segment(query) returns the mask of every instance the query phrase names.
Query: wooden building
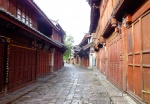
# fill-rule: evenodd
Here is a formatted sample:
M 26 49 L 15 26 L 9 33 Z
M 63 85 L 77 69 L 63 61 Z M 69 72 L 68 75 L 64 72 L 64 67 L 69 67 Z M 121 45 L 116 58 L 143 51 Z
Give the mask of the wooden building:
M 150 21 L 150 1 L 148 0 L 130 0 L 132 1 L 126 0 L 86 0 L 88 1 L 90 6 L 91 6 L 91 20 L 90 33 L 93 33 L 95 38 L 93 38 L 95 43 L 95 51 L 97 55 L 97 66 L 102 73 L 106 71 L 105 75 L 107 76 L 108 80 L 124 93 L 127 93 L 133 97 L 137 101 L 141 103 L 142 102 L 150 103 L 150 82 L 149 84 L 150 76 L 150 63 L 149 58 L 150 54 L 150 45 L 149 41 L 150 37 L 150 31 L 149 27 Z M 103 47 L 99 46 L 101 45 L 105 46 Z M 104 50 L 105 47 L 105 52 Z
M 75 63 L 76 65 L 81 66 L 88 68 L 89 66 L 89 57 L 90 49 L 90 45 L 87 44 L 89 44 L 91 35 L 87 34 L 86 34 L 79 45 L 77 46 L 80 47 L 77 52 L 76 50 L 75 53 Z
M 47 17 L 32 0 L 0 0 L 0 95 L 1 95 L 14 91 L 27 85 L 31 83 L 37 79 L 38 78 L 47 75 L 54 70 L 55 71 L 59 69 L 63 66 L 63 59 L 62 55 L 67 50 L 66 46 L 64 46 L 63 42 L 63 38 L 65 34 L 63 30 L 59 24 L 53 24 L 53 22 L 47 18 Z

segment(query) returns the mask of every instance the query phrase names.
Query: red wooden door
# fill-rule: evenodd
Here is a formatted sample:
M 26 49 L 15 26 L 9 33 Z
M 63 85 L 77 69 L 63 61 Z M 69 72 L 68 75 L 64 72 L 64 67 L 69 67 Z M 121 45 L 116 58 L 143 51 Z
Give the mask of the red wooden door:
M 55 50 L 54 57 L 54 71 L 57 71 L 58 69 L 58 60 L 59 62 L 58 58 L 59 60 L 58 52 L 59 51 Z
M 4 71 L 3 73 L 4 69 L 4 46 L 1 42 L 0 44 L 0 92 L 1 94 L 4 82 L 4 75 L 3 77 L 4 73 L 3 75 Z
M 142 62 L 143 66 L 142 64 L 143 70 L 143 88 L 142 93 L 143 91 L 143 97 L 145 102 L 150 103 L 150 27 L 149 29 L 150 21 L 150 9 L 148 12 L 144 14 L 141 18 L 141 24 L 142 28 L 141 26 L 142 32 L 142 43 L 143 41 L 142 48 L 142 58 L 143 56 Z
M 38 60 L 37 65 L 37 77 L 41 77 L 45 75 L 48 75 L 50 72 L 50 53 L 47 51 L 42 50 L 38 50 L 37 55 L 37 62 Z
M 130 94 L 134 94 L 138 97 L 141 98 L 142 82 L 142 72 L 141 68 L 142 68 L 140 64 L 141 64 L 141 51 L 140 53 L 141 49 L 141 43 L 140 28 L 140 23 L 139 21 L 135 23 L 128 29 L 128 92 L 132 93 Z M 134 33 L 133 31 L 134 29 Z
M 106 55 L 105 48 L 101 48 L 100 51 L 100 69 L 103 74 L 106 75 Z
M 27 84 L 27 83 L 32 81 L 35 80 L 35 64 L 36 66 L 35 60 L 36 56 L 35 58 L 35 50 L 33 49 L 31 49 L 24 47 L 14 45 L 10 45 L 10 62 L 9 75 L 8 86 L 8 90 L 11 91 L 15 90 L 25 84 Z
M 107 41 L 108 41 L 108 79 L 117 87 L 122 90 L 123 88 L 123 73 L 122 62 L 123 64 L 122 55 L 122 36 L 118 33 L 113 34 Z
M 60 50 L 55 50 L 54 57 L 54 71 L 56 71 L 62 68 L 63 64 L 63 56 L 61 52 L 58 51 Z M 79 62 L 79 57 L 78 56 L 76 57 Z M 71 58 L 70 61 L 71 63 Z
M 149 10 L 139 18 L 129 27 L 128 32 L 128 83 L 128 92 L 134 96 L 134 97 L 138 99 L 143 100 L 148 103 L 150 103 L 150 82 L 149 84 L 150 78 L 150 40 L 150 31 L 149 27 L 150 21 L 150 10 Z M 133 16 L 134 18 L 134 15 Z

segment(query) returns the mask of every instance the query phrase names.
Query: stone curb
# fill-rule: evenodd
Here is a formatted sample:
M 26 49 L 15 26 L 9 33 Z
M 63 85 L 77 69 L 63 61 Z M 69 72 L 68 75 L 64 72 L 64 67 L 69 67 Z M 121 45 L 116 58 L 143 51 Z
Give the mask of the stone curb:
M 34 82 L 31 84 L 27 86 L 12 93 L 8 94 L 7 94 L 4 96 L 0 98 L 0 104 L 10 104 L 21 97 L 27 94 L 41 86 L 41 85 L 45 83 L 49 80 L 56 77 L 58 72 L 58 71 L 66 69 L 65 68 L 64 66 L 63 68 L 55 72 L 51 73 L 51 74 L 44 77 L 38 79 Z

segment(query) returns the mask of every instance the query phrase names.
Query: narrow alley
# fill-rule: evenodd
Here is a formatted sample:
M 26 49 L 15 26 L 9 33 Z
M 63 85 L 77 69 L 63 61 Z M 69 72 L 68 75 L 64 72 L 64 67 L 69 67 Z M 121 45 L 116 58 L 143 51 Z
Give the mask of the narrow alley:
M 65 67 L 58 71 L 53 73 L 56 76 L 50 77 L 49 76 L 41 78 L 45 80 L 44 84 L 42 80 L 39 80 L 28 87 L 29 88 L 19 90 L 11 94 L 9 94 L 0 100 L 0 104 L 26 104 L 111 104 L 111 100 L 113 100 L 112 96 L 118 96 L 119 101 L 115 103 L 118 104 L 128 104 L 126 100 L 120 95 L 120 97 L 118 95 L 114 90 L 112 85 L 107 84 L 106 80 L 104 80 L 103 75 L 100 75 L 101 79 L 100 81 L 97 77 L 99 77 L 98 76 L 94 74 L 94 70 L 90 70 L 72 65 L 70 64 L 66 64 Z M 32 88 L 30 87 L 37 86 L 38 83 L 40 85 L 37 87 Z M 19 96 L 17 97 L 13 99 L 14 96 Z M 7 101 L 10 100 L 9 102 Z
M 17 100 L 12 103 L 14 104 L 56 104 L 80 104 L 82 103 L 87 104 L 91 103 L 92 104 L 110 104 L 110 100 L 105 89 L 97 79 L 94 75 L 91 70 L 82 69 L 69 64 L 64 67 L 66 68 L 59 71 L 58 70 L 58 75 L 55 77 L 49 80 L 45 83 L 43 84 L 39 87 L 34 90 L 23 96 Z

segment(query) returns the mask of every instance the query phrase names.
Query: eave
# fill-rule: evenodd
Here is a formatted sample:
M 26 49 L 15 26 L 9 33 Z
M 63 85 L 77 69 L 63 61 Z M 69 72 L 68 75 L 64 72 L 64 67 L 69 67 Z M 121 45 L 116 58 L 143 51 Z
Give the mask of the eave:
M 50 38 L 43 34 L 39 31 L 34 28 L 30 27 L 22 22 L 23 21 L 18 20 L 15 16 L 10 14 L 10 13 L 5 11 L 4 9 L 0 8 L 0 18 L 13 24 L 29 32 L 35 36 L 36 37 L 44 40 L 49 43 L 54 44 L 52 45 L 59 47 L 57 48 L 62 48 L 63 47 L 62 43 L 58 42 L 56 42 L 56 40 Z
M 55 25 L 57 26 L 62 34 L 62 35 L 66 35 L 65 31 L 64 31 L 60 25 L 60 24 Z
M 85 50 L 93 46 L 94 45 L 93 41 L 92 43 L 90 43 L 82 47 L 83 49 L 84 50 Z
M 86 45 L 88 42 L 88 38 L 92 37 L 90 36 L 92 35 L 86 34 L 78 46 L 80 46 L 80 47 L 84 45 L 84 42 Z M 85 43 L 85 42 L 86 42 L 87 43 Z
M 37 5 L 33 0 L 26 0 L 29 2 L 26 2 L 30 5 L 31 5 L 32 8 L 40 15 L 45 19 L 47 23 L 57 31 L 59 31 L 59 30 L 50 20 L 45 14 Z
M 89 33 L 94 33 L 95 32 L 98 25 L 98 21 L 100 16 L 99 8 L 98 8 L 94 6 L 91 8 L 91 12 L 90 23 Z
M 83 50 L 83 48 L 78 52 L 75 54 L 81 56 L 85 56 L 89 55 L 90 48 L 89 50 L 89 48 L 85 50 Z

